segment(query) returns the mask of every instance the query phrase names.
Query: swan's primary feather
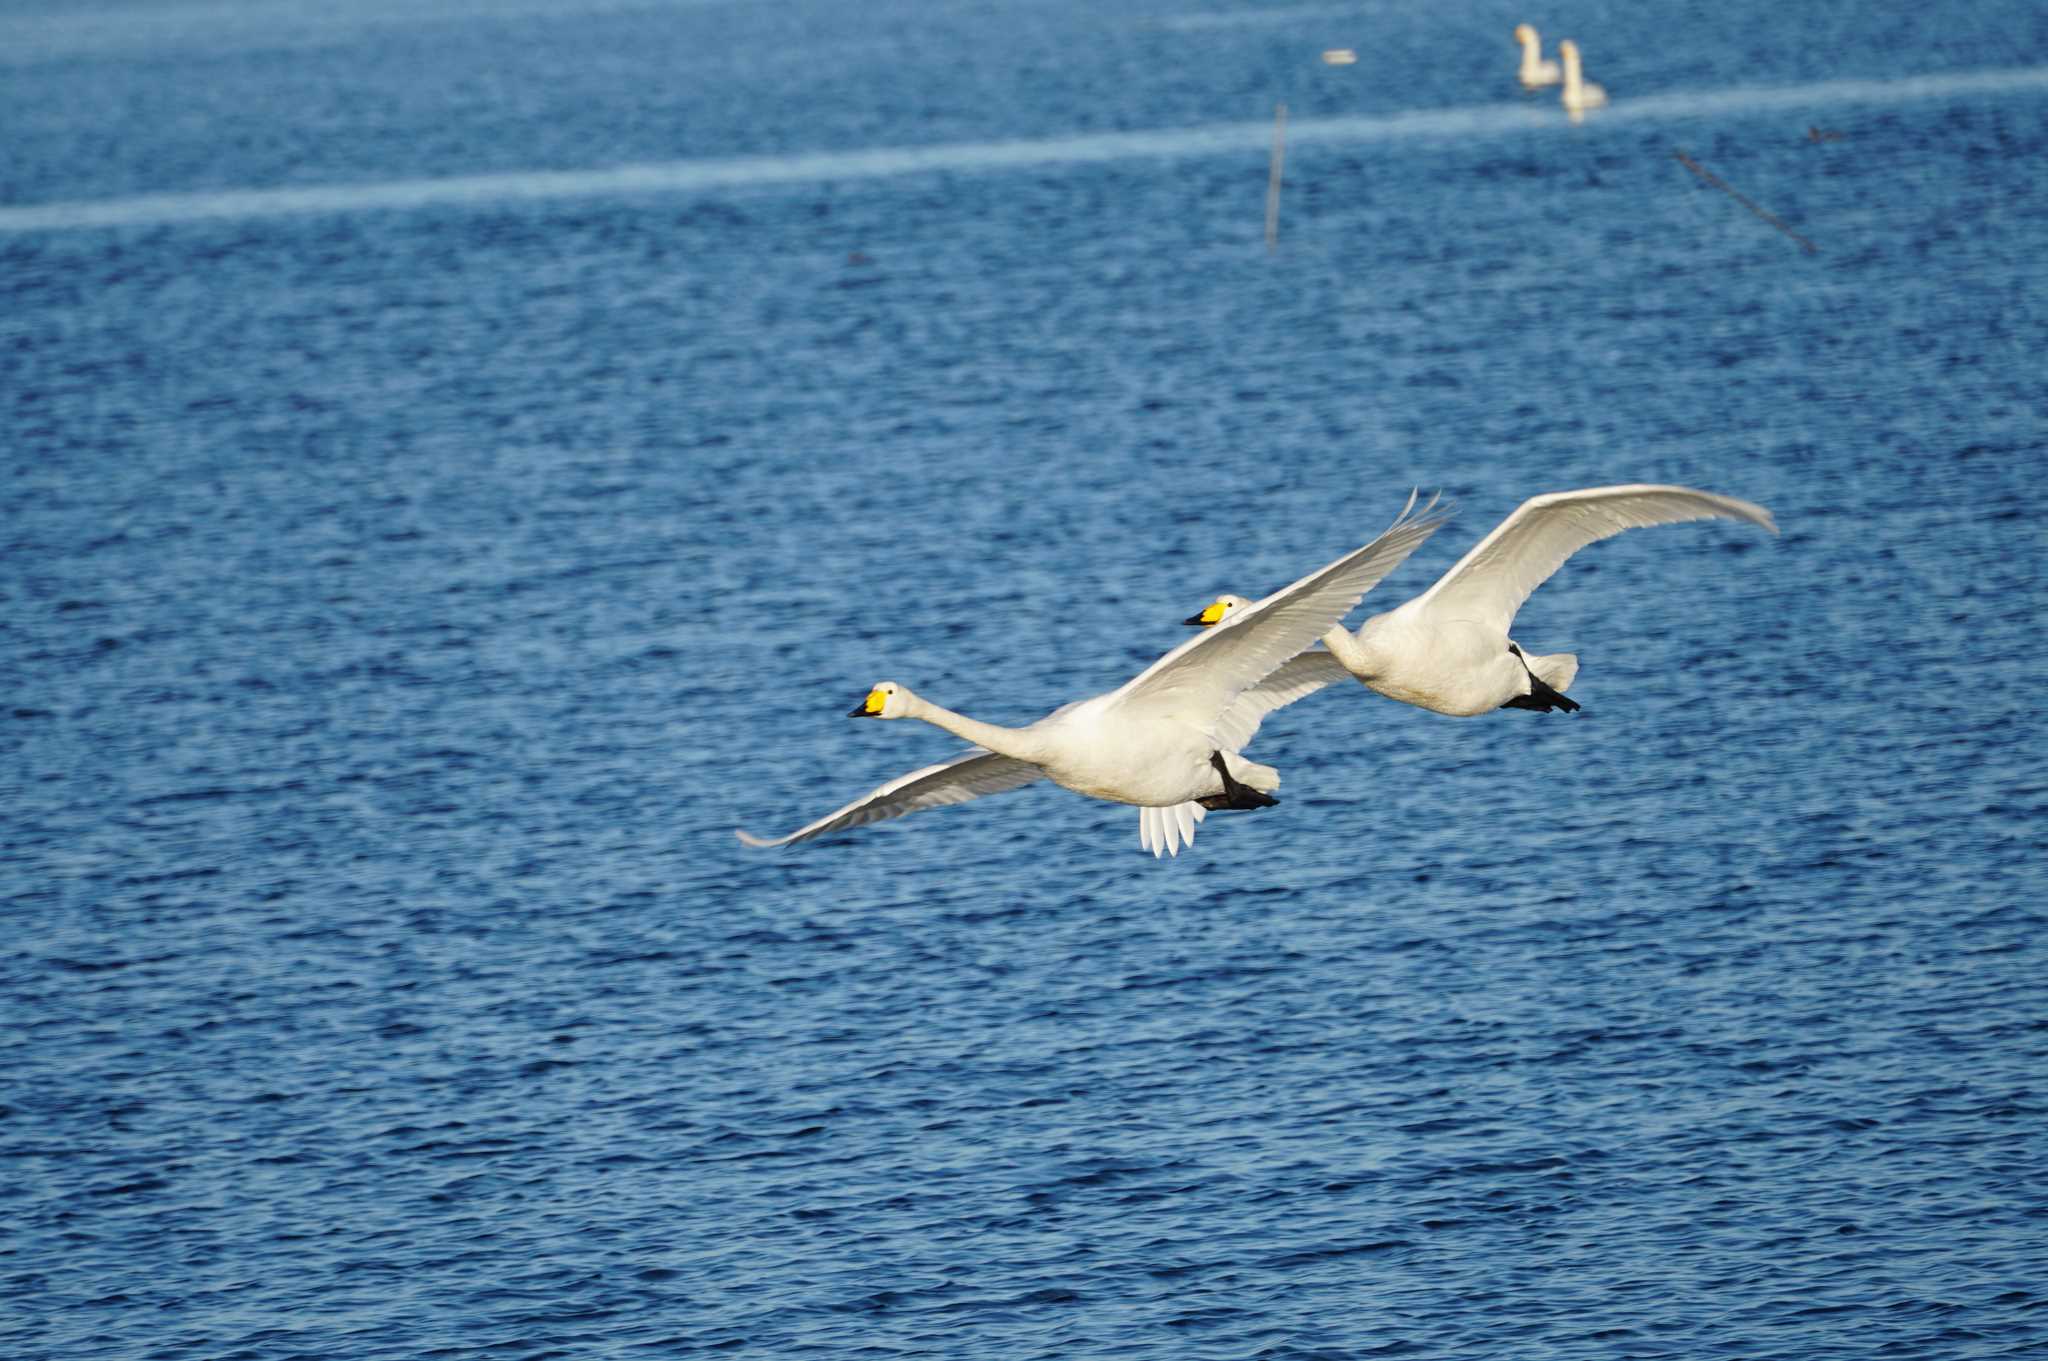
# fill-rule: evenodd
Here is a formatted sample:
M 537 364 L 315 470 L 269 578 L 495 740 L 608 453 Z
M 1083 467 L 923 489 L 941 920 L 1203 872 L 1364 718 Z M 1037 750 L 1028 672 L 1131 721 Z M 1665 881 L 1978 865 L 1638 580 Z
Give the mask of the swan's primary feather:
M 1776 533 L 1770 512 L 1748 501 L 1672 485 L 1632 484 L 1543 494 L 1527 499 L 1420 597 L 1433 617 L 1475 621 L 1505 633 L 1528 596 L 1580 548 L 1632 528 L 1710 518 L 1727 518 L 1752 522 Z
M 784 837 L 764 839 L 736 829 L 739 839 L 751 847 L 766 848 L 798 843 L 831 832 L 898 817 L 920 810 L 960 803 L 1022 787 L 1043 778 L 1043 772 L 1034 765 L 973 747 L 950 760 L 916 770 L 884 784 L 839 809 Z

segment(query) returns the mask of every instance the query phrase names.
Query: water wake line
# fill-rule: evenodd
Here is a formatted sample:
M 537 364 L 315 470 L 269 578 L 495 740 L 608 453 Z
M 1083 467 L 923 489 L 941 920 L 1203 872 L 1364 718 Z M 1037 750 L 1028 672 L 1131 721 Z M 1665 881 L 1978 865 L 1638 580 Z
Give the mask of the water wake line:
M 1194 128 L 930 146 L 665 162 L 576 171 L 527 171 L 319 186 L 157 194 L 0 207 L 0 234 L 190 222 L 667 193 L 697 193 L 722 189 L 884 178 L 935 172 L 981 173 L 1040 166 L 1267 151 L 1271 124 L 1258 121 Z M 1293 121 L 1288 135 L 1293 146 L 1493 135 L 1523 129 L 1589 131 L 1601 125 L 1851 104 L 1879 104 L 2048 90 L 2048 66 L 1876 80 L 1841 80 L 1786 87 L 1656 95 L 1617 101 L 1577 130 L 1548 105 L 1501 104 Z

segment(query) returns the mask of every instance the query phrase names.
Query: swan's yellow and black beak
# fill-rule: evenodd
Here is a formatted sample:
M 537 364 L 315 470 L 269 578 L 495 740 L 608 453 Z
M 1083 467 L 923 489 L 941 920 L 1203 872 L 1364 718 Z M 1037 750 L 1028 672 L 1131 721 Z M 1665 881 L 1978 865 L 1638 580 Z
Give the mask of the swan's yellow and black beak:
M 886 702 L 886 693 L 879 687 L 869 693 L 860 704 L 851 709 L 847 716 L 852 717 L 880 717 Z
M 1209 604 L 1200 612 L 1184 620 L 1184 626 L 1207 627 L 1220 622 L 1226 612 L 1226 605 L 1220 600 Z

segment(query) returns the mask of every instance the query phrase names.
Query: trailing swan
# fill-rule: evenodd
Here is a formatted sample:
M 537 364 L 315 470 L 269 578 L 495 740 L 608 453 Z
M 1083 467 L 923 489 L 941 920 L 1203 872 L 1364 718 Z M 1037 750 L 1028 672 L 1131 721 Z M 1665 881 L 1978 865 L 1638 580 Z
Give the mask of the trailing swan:
M 1577 674 L 1575 654 L 1529 655 L 1508 636 L 1514 616 L 1530 594 L 1580 548 L 1631 528 L 1711 518 L 1748 521 L 1776 533 L 1770 512 L 1751 502 L 1677 486 L 1634 484 L 1542 494 L 1524 502 L 1430 588 L 1395 609 L 1369 618 L 1354 635 L 1340 626 L 1324 636 L 1328 656 L 1371 689 L 1396 700 L 1444 714 L 1467 717 L 1500 708 L 1573 711 L 1581 706 L 1563 695 Z M 1226 622 L 1251 603 L 1225 594 L 1186 622 L 1205 626 Z
M 924 720 L 976 745 L 975 749 L 892 780 L 786 836 L 766 840 L 738 831 L 747 845 L 779 847 L 835 831 L 1014 789 L 1044 777 L 1086 796 L 1140 806 L 1141 845 L 1155 854 L 1176 854 L 1208 810 L 1271 806 L 1280 773 L 1238 754 L 1290 683 L 1287 664 L 1343 619 L 1358 600 L 1444 522 L 1434 502 L 1413 515 L 1413 496 L 1399 518 L 1377 539 L 1251 606 L 1227 629 L 1211 630 L 1175 648 L 1118 690 L 1070 704 L 1021 729 L 985 723 L 940 707 L 892 680 L 876 684 L 850 716 Z
M 1535 89 L 1558 84 L 1561 78 L 1560 68 L 1556 61 L 1542 58 L 1539 34 L 1531 25 L 1524 23 L 1516 26 L 1514 36 L 1521 48 L 1521 61 L 1518 73 L 1519 82 L 1526 88 Z
M 1583 79 L 1579 49 L 1573 40 L 1560 41 L 1558 49 L 1563 69 L 1563 87 L 1560 98 L 1562 106 L 1574 122 L 1582 121 L 1584 112 L 1607 105 L 1608 97 L 1603 87 Z

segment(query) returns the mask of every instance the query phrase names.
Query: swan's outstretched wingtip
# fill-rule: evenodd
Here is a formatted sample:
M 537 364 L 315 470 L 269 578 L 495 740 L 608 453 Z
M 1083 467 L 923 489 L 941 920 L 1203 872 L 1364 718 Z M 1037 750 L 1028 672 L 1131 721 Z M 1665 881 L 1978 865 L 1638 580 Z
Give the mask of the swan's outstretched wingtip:
M 1420 488 L 1415 486 L 1402 510 L 1395 518 L 1389 528 L 1396 528 L 1414 519 L 1430 517 L 1440 523 L 1449 518 L 1455 506 L 1455 502 L 1445 501 L 1440 490 L 1432 493 L 1431 499 L 1417 510 Z
M 748 833 L 744 829 L 734 828 L 735 835 L 740 842 L 752 848 L 768 848 L 777 844 L 774 840 L 760 838 Z
M 1706 499 L 1720 508 L 1722 518 L 1744 521 L 1755 524 L 1775 535 L 1780 532 L 1771 511 L 1760 504 L 1736 497 L 1710 493 L 1700 493 Z
M 1712 498 L 1724 508 L 1725 518 L 1747 521 L 1765 529 L 1776 536 L 1780 532 L 1771 511 L 1762 505 L 1735 497 L 1717 495 Z
M 1720 518 L 1753 523 L 1774 534 L 1780 533 L 1772 512 L 1762 505 L 1737 497 L 1704 491 L 1676 484 L 1628 483 L 1541 493 L 1526 499 L 1509 518 L 1514 519 L 1546 509 L 1590 501 L 1640 497 L 1678 497 L 1700 508 L 1691 518 L 1699 519 Z M 1676 523 L 1680 521 L 1659 519 L 1653 523 Z

